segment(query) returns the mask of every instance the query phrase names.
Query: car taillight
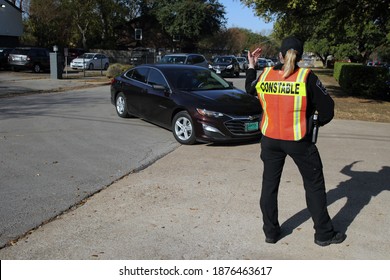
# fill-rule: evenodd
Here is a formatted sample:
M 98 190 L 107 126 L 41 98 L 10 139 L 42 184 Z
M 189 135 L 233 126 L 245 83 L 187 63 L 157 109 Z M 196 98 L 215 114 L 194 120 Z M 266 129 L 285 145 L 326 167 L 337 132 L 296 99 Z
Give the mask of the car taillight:
M 112 78 L 110 82 L 111 86 L 112 85 L 116 82 L 115 78 Z

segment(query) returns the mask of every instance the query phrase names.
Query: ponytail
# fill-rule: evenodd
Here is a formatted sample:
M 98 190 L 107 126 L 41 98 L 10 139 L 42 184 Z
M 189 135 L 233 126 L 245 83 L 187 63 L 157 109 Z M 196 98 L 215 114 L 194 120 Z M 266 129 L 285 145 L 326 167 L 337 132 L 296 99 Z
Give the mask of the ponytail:
M 284 58 L 284 64 L 282 68 L 284 72 L 283 77 L 283 78 L 287 78 L 294 72 L 297 58 L 298 57 L 298 53 L 297 51 L 293 49 L 289 49 L 286 53 L 285 57 Z

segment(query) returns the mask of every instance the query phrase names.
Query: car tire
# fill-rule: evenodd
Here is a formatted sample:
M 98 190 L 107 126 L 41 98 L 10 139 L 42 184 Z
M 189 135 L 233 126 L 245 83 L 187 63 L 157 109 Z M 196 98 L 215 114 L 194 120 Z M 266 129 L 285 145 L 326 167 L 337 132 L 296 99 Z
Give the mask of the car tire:
M 107 62 L 104 66 L 104 70 L 107 70 L 109 68 L 109 64 Z
M 34 64 L 33 68 L 33 72 L 36 73 L 40 73 L 41 71 L 41 66 L 38 64 Z
M 180 144 L 187 145 L 191 145 L 195 143 L 196 143 L 196 137 L 193 122 L 188 112 L 184 111 L 181 111 L 174 116 L 172 123 L 172 131 L 175 138 Z
M 127 118 L 130 116 L 127 110 L 126 99 L 123 93 L 121 92 L 119 93 L 118 93 L 116 97 L 115 104 L 116 111 L 119 117 L 123 118 Z
M 91 63 L 90 65 L 89 63 L 88 70 L 93 70 L 94 69 L 94 65 Z

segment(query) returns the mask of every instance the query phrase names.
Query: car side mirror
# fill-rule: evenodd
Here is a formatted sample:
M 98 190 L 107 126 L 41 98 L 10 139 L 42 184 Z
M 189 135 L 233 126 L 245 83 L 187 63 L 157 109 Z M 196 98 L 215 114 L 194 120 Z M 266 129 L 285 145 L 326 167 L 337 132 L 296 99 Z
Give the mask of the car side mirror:
M 156 84 L 152 86 L 153 88 L 153 89 L 161 91 L 163 91 L 165 96 L 169 96 L 171 93 L 171 91 L 167 86 Z

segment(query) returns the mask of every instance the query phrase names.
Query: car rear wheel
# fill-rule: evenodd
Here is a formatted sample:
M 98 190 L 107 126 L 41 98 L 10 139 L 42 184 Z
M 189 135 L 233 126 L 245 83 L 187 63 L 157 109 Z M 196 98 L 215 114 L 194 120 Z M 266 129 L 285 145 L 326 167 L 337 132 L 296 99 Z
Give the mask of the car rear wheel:
M 93 63 L 89 64 L 88 70 L 93 70 L 94 69 L 94 65 L 92 64 Z
M 125 118 L 129 117 L 129 115 L 127 109 L 126 100 L 124 95 L 121 91 L 116 97 L 115 108 L 116 106 L 116 111 L 119 117 Z
M 36 73 L 40 73 L 41 71 L 41 66 L 39 64 L 35 64 L 33 68 L 33 71 Z
M 195 143 L 196 142 L 196 138 L 194 129 L 193 122 L 189 114 L 185 111 L 180 111 L 182 112 L 177 113 L 173 119 L 172 124 L 172 131 L 175 138 L 179 143 L 186 145 L 191 145 Z
M 109 64 L 107 62 L 104 66 L 104 70 L 107 70 L 109 66 Z

